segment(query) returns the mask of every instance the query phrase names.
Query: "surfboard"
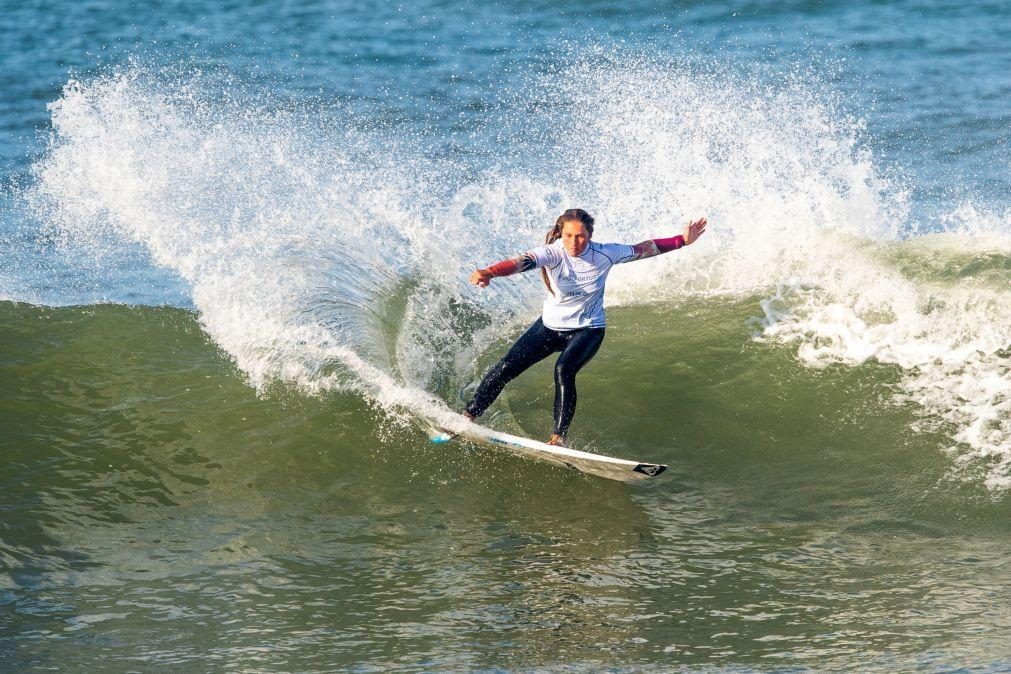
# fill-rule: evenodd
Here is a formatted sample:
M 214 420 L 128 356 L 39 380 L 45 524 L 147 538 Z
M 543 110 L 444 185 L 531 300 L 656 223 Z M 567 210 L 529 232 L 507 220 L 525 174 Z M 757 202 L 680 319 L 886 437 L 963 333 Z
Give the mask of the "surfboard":
M 565 447 L 556 446 L 530 439 L 493 430 L 475 423 L 460 415 L 453 415 L 459 417 L 459 422 L 445 425 L 429 424 L 432 443 L 444 443 L 460 437 L 475 444 L 507 450 L 518 455 L 552 463 L 595 476 L 626 482 L 634 482 L 658 476 L 667 469 L 666 465 L 641 462 L 611 457 Z

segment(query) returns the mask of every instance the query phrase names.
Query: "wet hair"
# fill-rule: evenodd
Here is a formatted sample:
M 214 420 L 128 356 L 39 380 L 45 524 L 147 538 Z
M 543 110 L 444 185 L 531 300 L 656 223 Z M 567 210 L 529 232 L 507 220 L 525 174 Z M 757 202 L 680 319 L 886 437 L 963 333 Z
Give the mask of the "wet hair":
M 548 232 L 545 238 L 545 244 L 550 244 L 561 238 L 563 225 L 567 222 L 578 222 L 583 224 L 591 238 L 593 234 L 594 219 L 589 213 L 582 209 L 574 208 L 565 211 L 559 216 L 554 225 Z M 546 270 L 542 267 L 541 272 L 543 281 L 549 292 L 553 293 Z

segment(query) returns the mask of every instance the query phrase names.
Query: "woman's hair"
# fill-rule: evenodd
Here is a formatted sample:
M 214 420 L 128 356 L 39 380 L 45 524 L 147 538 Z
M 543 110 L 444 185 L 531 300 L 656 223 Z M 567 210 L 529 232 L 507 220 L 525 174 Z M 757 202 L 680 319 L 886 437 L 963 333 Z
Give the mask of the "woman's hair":
M 584 225 L 588 233 L 592 238 L 594 223 L 594 219 L 589 213 L 582 209 L 575 208 L 566 210 L 559 216 L 554 225 L 548 232 L 545 238 L 545 244 L 549 245 L 560 238 L 561 238 L 562 228 L 565 222 L 578 222 Z M 553 293 L 546 270 L 542 267 L 541 272 L 543 281 L 549 292 Z

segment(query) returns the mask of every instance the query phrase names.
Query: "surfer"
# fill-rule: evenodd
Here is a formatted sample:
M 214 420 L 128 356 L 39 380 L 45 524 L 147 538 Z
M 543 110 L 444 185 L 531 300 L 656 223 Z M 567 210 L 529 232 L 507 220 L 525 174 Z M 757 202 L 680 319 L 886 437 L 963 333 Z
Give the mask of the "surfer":
M 500 394 L 506 384 L 530 367 L 555 352 L 561 352 L 555 366 L 554 429 L 548 444 L 564 446 L 567 432 L 576 408 L 575 376 L 593 358 L 603 341 L 605 330 L 603 299 L 606 279 L 612 266 L 662 254 L 693 243 L 704 233 L 707 222 L 704 217 L 687 225 L 683 234 L 668 238 L 647 240 L 634 245 L 592 242 L 594 218 L 583 209 L 568 209 L 560 216 L 546 236 L 545 244 L 513 258 L 474 271 L 469 278 L 470 283 L 483 288 L 488 286 L 492 278 L 506 276 L 539 268 L 549 293 L 544 302 L 542 314 L 515 343 L 506 354 L 484 377 L 464 413 L 470 420 L 479 417 Z

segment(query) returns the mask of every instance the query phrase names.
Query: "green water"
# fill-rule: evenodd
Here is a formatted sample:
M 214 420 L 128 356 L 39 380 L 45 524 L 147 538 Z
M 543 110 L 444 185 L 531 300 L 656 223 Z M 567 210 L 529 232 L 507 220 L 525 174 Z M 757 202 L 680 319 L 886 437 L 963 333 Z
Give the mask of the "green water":
M 603 350 L 581 375 L 573 442 L 613 455 L 669 463 L 665 476 L 632 488 L 465 444 L 431 445 L 420 428 L 387 418 L 350 393 L 313 398 L 279 386 L 259 398 L 186 310 L 105 305 L 55 309 L 0 303 L 0 451 L 3 457 L 0 544 L 0 659 L 4 669 L 110 670 L 373 671 L 471 669 L 659 670 L 1003 670 L 1011 666 L 1011 535 L 1008 498 L 952 474 L 946 438 L 912 430 L 917 411 L 891 401 L 896 372 L 881 365 L 816 370 L 798 365 L 790 349 L 751 340 L 754 299 L 693 305 L 613 308 Z M 550 428 L 550 362 L 514 381 L 497 405 L 496 428 L 540 437 Z M 502 351 L 504 340 L 484 353 L 474 376 Z

